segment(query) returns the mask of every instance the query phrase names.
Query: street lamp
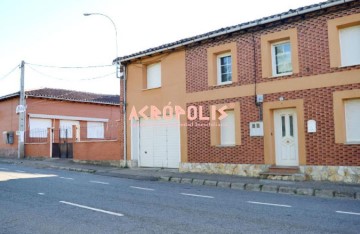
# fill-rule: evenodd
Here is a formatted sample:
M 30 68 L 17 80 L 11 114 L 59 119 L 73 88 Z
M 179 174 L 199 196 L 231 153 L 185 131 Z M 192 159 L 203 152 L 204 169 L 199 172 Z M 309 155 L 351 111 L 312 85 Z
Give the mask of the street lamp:
M 127 114 L 126 113 L 126 75 L 125 69 L 122 71 L 123 75 L 121 74 L 120 67 L 120 62 L 116 62 L 116 74 L 117 78 L 119 78 L 123 80 L 123 94 L 124 98 L 123 102 L 123 106 L 124 126 L 124 132 L 123 130 L 124 138 L 124 166 L 127 167 L 127 150 L 126 143 L 127 145 L 126 139 L 127 133 L 126 128 L 127 130 L 126 122 L 127 124 L 126 118 Z M 108 16 L 104 14 L 100 13 L 84 13 L 83 15 L 85 16 L 98 15 L 106 17 L 109 21 L 110 20 L 114 27 L 115 32 L 116 48 L 116 57 L 114 58 L 118 59 L 118 47 L 117 30 L 116 25 L 112 19 Z
M 85 13 L 82 15 L 86 16 L 97 15 L 103 16 L 110 20 L 113 25 L 115 31 L 116 47 L 116 58 L 118 58 L 118 45 L 117 30 L 116 25 L 112 19 L 108 16 L 104 14 L 100 13 Z

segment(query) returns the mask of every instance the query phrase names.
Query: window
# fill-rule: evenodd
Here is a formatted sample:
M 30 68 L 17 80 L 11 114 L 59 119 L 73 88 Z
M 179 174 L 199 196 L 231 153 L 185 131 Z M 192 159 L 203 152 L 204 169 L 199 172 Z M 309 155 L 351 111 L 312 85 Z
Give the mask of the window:
M 297 36 L 298 33 L 296 28 L 291 28 L 293 29 L 284 30 L 277 32 L 265 34 L 261 35 L 261 72 L 262 78 L 269 78 L 299 73 L 298 39 Z
M 32 138 L 47 138 L 48 128 L 51 128 L 52 126 L 51 120 L 49 119 L 40 119 L 30 118 L 29 123 L 29 129 L 30 131 L 29 136 Z
M 161 87 L 161 62 L 147 65 L 147 71 L 146 78 L 147 76 L 146 84 L 147 82 L 146 88 L 149 89 L 157 88 Z
M 291 46 L 290 41 L 282 41 L 284 42 L 276 43 L 272 44 L 272 66 L 273 76 L 286 75 L 291 74 L 292 72 L 291 50 Z
M 335 143 L 342 144 L 347 144 L 351 143 L 360 144 L 360 93 L 360 89 L 351 89 L 353 90 L 335 91 L 333 94 L 333 105 L 334 121 L 335 139 Z
M 104 139 L 104 123 L 102 122 L 88 122 L 87 125 L 87 138 L 92 139 Z
M 72 138 L 73 136 L 73 132 L 72 132 L 74 124 L 75 125 L 77 129 L 76 132 L 76 137 L 78 141 L 80 138 L 80 125 L 79 121 L 65 120 L 60 120 L 60 137 L 64 139 L 65 138 Z
M 235 82 L 238 76 L 237 65 L 237 46 L 236 42 L 229 43 L 220 45 L 208 48 L 207 51 L 207 56 L 208 86 L 214 86 L 228 84 Z
M 217 59 L 217 63 L 218 85 L 224 84 L 228 84 L 232 82 L 232 60 L 231 55 L 230 53 L 226 53 L 224 54 L 218 55 Z
M 345 101 L 345 110 L 346 138 L 346 142 L 349 143 L 360 142 L 360 99 L 351 99 Z
M 341 63 L 341 66 L 350 66 L 360 64 L 360 25 L 356 25 L 358 26 L 354 26 L 340 29 L 339 31 L 340 39 Z
M 335 68 L 355 65 L 360 64 L 360 13 L 356 14 L 353 14 L 346 16 L 328 20 L 328 33 L 329 47 L 330 63 L 330 67 Z
M 221 133 L 220 140 L 220 144 L 223 145 L 235 145 L 235 115 L 234 110 L 228 110 L 224 112 L 228 115 L 224 119 L 220 120 L 220 135 Z

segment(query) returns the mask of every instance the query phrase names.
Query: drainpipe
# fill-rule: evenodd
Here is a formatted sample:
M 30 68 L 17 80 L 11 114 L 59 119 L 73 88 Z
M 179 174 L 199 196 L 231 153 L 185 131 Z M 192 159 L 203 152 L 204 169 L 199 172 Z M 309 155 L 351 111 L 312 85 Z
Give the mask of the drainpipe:
M 119 65 L 123 67 L 123 78 L 122 76 L 123 82 L 123 113 L 124 127 L 123 131 L 124 137 L 123 143 L 124 141 L 124 167 L 126 168 L 128 167 L 127 162 L 127 115 L 126 108 L 127 104 L 126 93 L 126 66 L 124 65 Z

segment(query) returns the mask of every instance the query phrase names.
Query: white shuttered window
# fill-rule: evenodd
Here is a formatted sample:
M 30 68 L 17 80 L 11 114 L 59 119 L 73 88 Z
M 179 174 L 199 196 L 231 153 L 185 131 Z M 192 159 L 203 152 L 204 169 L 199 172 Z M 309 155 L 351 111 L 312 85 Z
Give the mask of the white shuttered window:
M 87 138 L 96 139 L 104 139 L 104 123 L 102 122 L 88 122 L 87 125 Z
M 360 64 L 360 25 L 356 25 L 358 26 L 354 26 L 345 28 L 339 30 L 340 34 L 340 40 L 341 60 L 341 65 L 344 66 L 350 66 Z
M 357 142 L 355 143 L 360 143 L 360 99 L 351 99 L 353 100 L 349 100 L 345 101 L 345 105 L 346 133 L 346 140 L 348 143 L 352 143 Z
M 235 145 L 235 115 L 234 110 L 227 110 L 229 111 L 225 111 L 227 115 L 228 116 L 221 120 L 220 121 L 220 144 L 223 145 Z
M 51 128 L 52 126 L 51 120 L 49 119 L 42 119 L 30 118 L 29 123 L 29 127 L 30 131 L 29 135 L 30 137 L 43 138 L 47 138 L 47 134 L 48 128 Z
M 161 63 L 155 63 L 147 66 L 147 89 L 149 89 L 161 87 Z

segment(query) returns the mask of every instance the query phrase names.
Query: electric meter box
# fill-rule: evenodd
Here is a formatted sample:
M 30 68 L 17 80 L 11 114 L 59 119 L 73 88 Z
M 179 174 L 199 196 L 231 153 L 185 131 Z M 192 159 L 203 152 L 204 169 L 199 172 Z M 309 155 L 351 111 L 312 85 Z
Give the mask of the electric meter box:
M 263 123 L 262 121 L 257 121 L 259 122 L 250 122 L 249 124 L 250 132 L 250 136 L 264 136 Z

